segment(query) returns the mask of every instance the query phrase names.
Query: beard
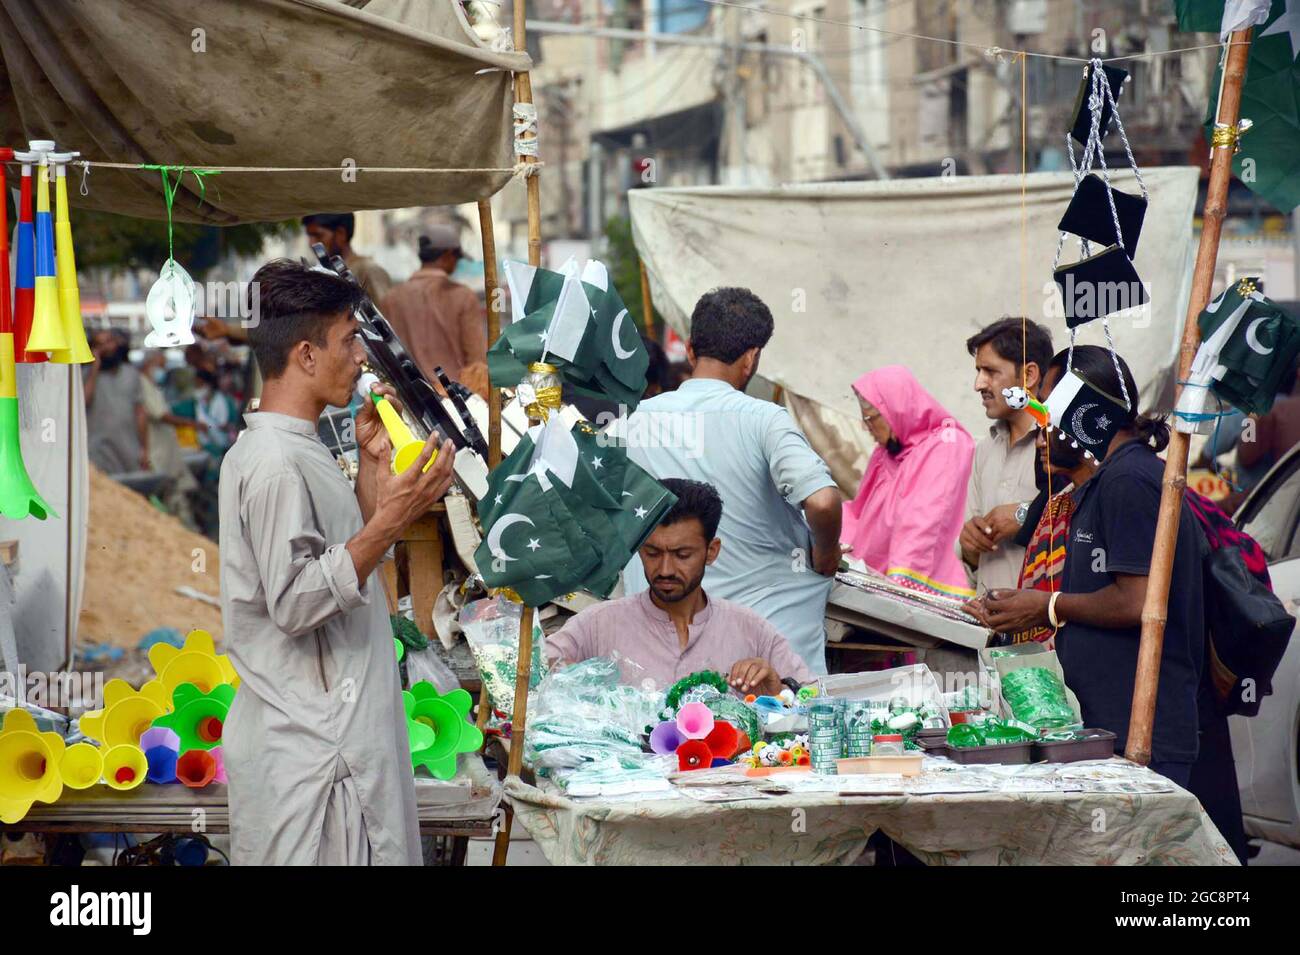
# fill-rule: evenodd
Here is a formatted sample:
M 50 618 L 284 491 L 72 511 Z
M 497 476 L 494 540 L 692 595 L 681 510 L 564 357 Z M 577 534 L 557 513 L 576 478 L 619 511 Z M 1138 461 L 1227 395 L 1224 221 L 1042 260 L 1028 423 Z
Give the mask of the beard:
M 112 370 L 120 366 L 127 360 L 129 352 L 129 347 L 123 346 L 101 357 L 101 367 L 105 370 Z
M 656 598 L 665 603 L 675 603 L 685 599 L 698 590 L 702 583 L 704 572 L 702 569 L 699 574 L 689 581 L 684 581 L 680 578 L 659 578 L 648 581 L 651 592 Z M 670 586 L 681 585 L 666 591 L 660 588 L 661 582 Z

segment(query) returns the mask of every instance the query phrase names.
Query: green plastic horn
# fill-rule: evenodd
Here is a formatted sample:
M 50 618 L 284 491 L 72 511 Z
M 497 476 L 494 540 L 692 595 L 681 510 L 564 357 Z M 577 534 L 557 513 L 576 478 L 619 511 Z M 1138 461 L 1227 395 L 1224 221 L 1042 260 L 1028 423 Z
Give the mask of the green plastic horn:
M 173 730 L 180 739 L 179 752 L 184 753 L 192 749 L 210 750 L 221 743 L 224 723 L 236 692 L 231 684 L 219 684 L 206 693 L 191 683 L 181 683 L 173 692 L 174 712 L 163 715 L 152 721 L 155 727 L 163 726 Z
M 0 202 L 0 514 L 14 521 L 31 516 L 43 521 L 48 516 L 58 517 L 41 496 L 30 479 L 23 460 L 19 437 L 19 413 L 16 384 L 15 348 L 10 300 L 10 288 L 7 207 Z M 4 192 L 4 172 L 0 165 L 0 193 Z M 7 158 L 12 158 L 12 150 L 6 150 L 9 154 Z
M 447 780 L 456 774 L 456 758 L 459 753 L 477 751 L 483 744 L 483 733 L 467 719 L 473 705 L 472 697 L 464 689 L 456 689 L 443 696 L 428 681 L 421 681 L 402 694 L 408 719 L 422 727 L 418 732 L 422 743 L 428 737 L 424 730 L 432 730 L 433 738 L 429 745 L 416 749 L 416 736 L 412 736 L 412 768 L 423 766 L 436 778 Z

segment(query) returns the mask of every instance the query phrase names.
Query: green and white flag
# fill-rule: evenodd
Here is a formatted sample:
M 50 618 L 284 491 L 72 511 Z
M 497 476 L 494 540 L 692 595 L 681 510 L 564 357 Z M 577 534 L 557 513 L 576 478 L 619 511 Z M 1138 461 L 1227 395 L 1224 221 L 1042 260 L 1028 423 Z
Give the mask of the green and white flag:
M 621 512 L 614 521 L 622 536 L 627 550 L 627 560 L 637 550 L 661 519 L 676 504 L 676 497 L 646 471 L 634 462 L 628 459 L 626 466 Z
M 484 539 L 475 553 L 475 561 L 486 584 L 491 587 L 509 587 L 518 593 L 529 606 L 536 606 L 581 587 L 588 576 L 601 565 L 601 558 L 592 541 L 581 529 L 554 486 L 547 491 L 537 474 L 528 474 L 523 480 L 511 483 L 503 494 L 503 502 L 484 526 Z
M 557 272 L 507 262 L 507 279 L 512 291 L 512 311 L 516 318 L 487 352 L 491 383 L 496 387 L 514 388 L 526 375 L 529 364 L 541 361 L 556 365 L 565 381 L 582 393 L 614 401 L 633 411 L 644 392 L 649 358 L 635 323 L 631 320 L 602 263 L 591 259 L 579 274 L 576 263 L 570 260 Z
M 584 271 L 583 277 L 590 301 L 596 343 L 602 360 L 596 374 L 597 381 L 609 398 L 634 410 L 645 390 L 649 356 L 637 328 L 602 263 L 592 260 Z
M 1265 414 L 1271 407 L 1282 382 L 1300 358 L 1300 323 L 1258 291 L 1258 279 L 1247 277 L 1226 289 L 1203 310 L 1198 319 L 1202 340 L 1179 400 L 1175 418 L 1178 429 L 1188 433 L 1212 433 L 1221 417 L 1220 401 L 1248 413 Z
M 479 505 L 480 521 L 488 537 L 475 555 L 482 574 L 489 586 L 511 586 L 530 602 L 541 595 L 542 602 L 581 587 L 603 597 L 609 593 L 633 553 L 674 502 L 676 498 L 639 466 L 628 460 L 625 449 L 616 444 L 602 445 L 603 437 L 580 423 L 571 430 L 555 415 L 545 424 L 530 428 L 514 451 L 489 476 L 489 492 Z M 552 546 L 560 570 L 541 577 L 530 567 L 515 568 L 499 552 L 504 540 L 490 541 L 491 530 L 512 515 L 515 526 L 526 522 L 558 522 L 570 557 Z M 531 550 L 534 540 L 531 534 L 524 545 Z
M 1233 158 L 1233 172 L 1243 183 L 1283 213 L 1300 206 L 1300 0 L 1214 0 L 1175 0 L 1179 29 L 1191 32 L 1215 32 L 1255 26 L 1241 97 L 1240 116 L 1252 121 L 1253 127 L 1240 137 L 1240 151 Z M 1220 72 L 1215 72 L 1206 122 L 1206 137 L 1209 141 L 1217 113 Z

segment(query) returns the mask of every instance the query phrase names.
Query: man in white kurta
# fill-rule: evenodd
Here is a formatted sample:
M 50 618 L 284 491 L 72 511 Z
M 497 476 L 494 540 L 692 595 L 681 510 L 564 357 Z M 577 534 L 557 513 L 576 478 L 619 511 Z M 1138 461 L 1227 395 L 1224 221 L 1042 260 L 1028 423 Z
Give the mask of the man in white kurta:
M 305 278 L 292 263 L 272 263 L 258 272 L 263 294 L 261 323 L 284 321 L 278 332 L 250 335 L 267 383 L 261 410 L 245 416 L 248 425 L 222 463 L 220 486 L 221 592 L 226 649 L 242 681 L 224 728 L 223 745 L 228 775 L 233 864 L 419 864 L 421 858 L 412 768 L 389 616 L 377 565 L 406 522 L 440 496 L 449 480 L 451 454 L 440 454 L 442 477 L 435 481 L 414 467 L 404 475 L 391 477 L 386 466 L 389 447 L 368 403 L 356 423 L 362 461 L 357 492 L 317 436 L 315 421 L 325 400 L 345 405 L 362 361 L 346 282 L 317 272 Z M 314 329 L 309 322 L 314 309 L 327 313 Z

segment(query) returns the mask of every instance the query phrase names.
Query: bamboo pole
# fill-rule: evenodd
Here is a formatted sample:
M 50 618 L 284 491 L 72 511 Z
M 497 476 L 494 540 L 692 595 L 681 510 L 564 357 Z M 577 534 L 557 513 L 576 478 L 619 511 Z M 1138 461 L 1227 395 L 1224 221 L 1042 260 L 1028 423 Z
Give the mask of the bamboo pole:
M 511 743 L 507 766 L 507 777 L 518 777 L 522 768 L 528 690 L 531 674 L 532 636 L 534 609 L 525 605 L 521 618 L 514 709 L 511 722 Z M 541 237 L 539 179 L 535 173 L 526 178 L 528 221 L 528 256 L 530 266 L 540 266 Z M 509 804 L 504 802 L 505 816 L 501 828 L 496 835 L 492 866 L 502 866 L 506 864 L 514 812 Z M 515 49 L 520 52 L 526 51 L 526 0 L 514 0 L 513 27 Z M 515 102 L 533 104 L 530 73 L 520 72 L 515 79 Z M 522 161 L 531 165 L 537 162 L 536 156 L 520 156 Z M 520 137 L 526 140 L 535 139 L 536 135 L 530 132 Z
M 1149 576 L 1142 613 L 1141 636 L 1125 757 L 1143 765 L 1150 763 L 1155 709 L 1173 563 L 1186 482 L 1189 436 L 1175 428 L 1172 432 L 1166 458 L 1159 512 Z M 1230 144 L 1213 147 L 1201 233 L 1180 350 L 1177 382 L 1186 381 L 1200 340 L 1197 318 L 1210 299 L 1223 220 L 1225 216 L 1234 147 Z M 1250 47 L 1252 28 L 1231 34 L 1215 123 L 1235 128 L 1238 122 L 1241 92 Z M 1176 385 L 1175 407 L 1183 386 Z
M 535 172 L 526 178 L 528 222 L 528 259 L 531 266 L 540 266 L 541 245 L 539 179 Z M 514 0 L 513 30 L 515 49 L 520 52 L 526 52 L 526 0 Z M 521 71 L 515 77 L 515 95 L 517 103 L 533 104 L 530 73 Z M 521 156 L 522 161 L 530 165 L 537 163 L 537 156 Z M 536 139 L 536 134 L 529 132 L 520 137 L 526 140 Z
M 648 278 L 648 274 L 643 260 L 639 260 L 639 271 L 645 334 L 647 338 L 657 341 L 652 300 Z
M 487 305 L 487 340 L 491 346 L 500 337 L 500 291 L 491 204 L 490 197 L 478 200 Z M 489 384 L 488 395 L 489 428 L 488 439 L 489 452 L 488 463 L 489 468 L 494 468 L 501 462 L 501 415 L 502 405 L 500 389 Z
M 527 699 L 531 673 L 532 639 L 534 608 L 524 604 L 521 617 L 514 703 L 511 722 L 510 746 L 507 764 L 507 778 L 518 778 L 522 769 L 527 712 Z M 508 802 L 503 801 L 505 814 L 501 827 L 496 834 L 492 863 L 493 867 L 506 865 L 513 820 L 513 810 Z

